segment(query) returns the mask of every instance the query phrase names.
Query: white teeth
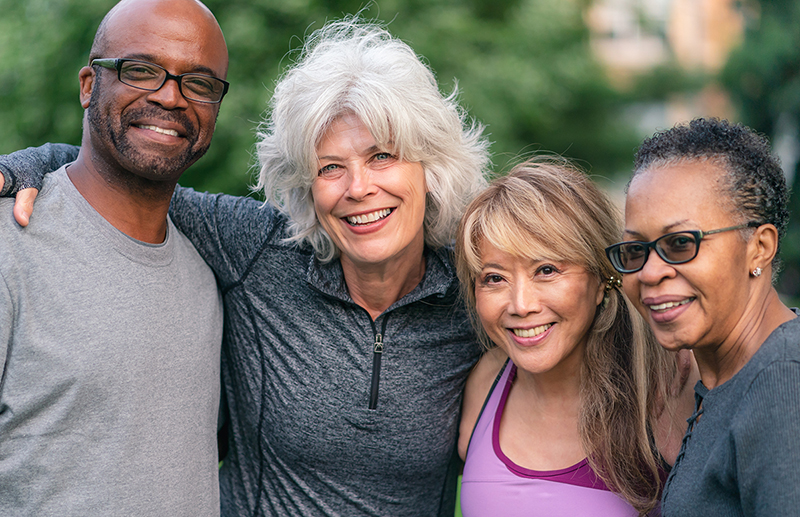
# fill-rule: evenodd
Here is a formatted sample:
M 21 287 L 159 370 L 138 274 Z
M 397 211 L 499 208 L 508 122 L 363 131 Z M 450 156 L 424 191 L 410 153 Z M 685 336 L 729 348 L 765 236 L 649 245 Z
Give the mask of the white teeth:
M 151 125 L 141 125 L 140 128 L 155 131 L 155 132 L 176 137 L 179 136 L 178 132 L 174 130 L 161 128 L 157 126 Z
M 659 311 L 668 309 L 680 306 L 689 303 L 693 298 L 689 298 L 678 302 L 668 302 L 656 305 L 649 306 L 650 309 L 654 311 Z
M 352 225 L 366 224 L 374 222 L 378 220 L 387 217 L 391 213 L 391 209 L 383 209 L 367 214 L 363 214 L 355 216 L 350 216 L 345 219 Z
M 537 336 L 543 333 L 550 328 L 554 324 L 550 323 L 532 328 L 533 329 L 513 329 L 513 332 L 517 337 L 528 338 Z

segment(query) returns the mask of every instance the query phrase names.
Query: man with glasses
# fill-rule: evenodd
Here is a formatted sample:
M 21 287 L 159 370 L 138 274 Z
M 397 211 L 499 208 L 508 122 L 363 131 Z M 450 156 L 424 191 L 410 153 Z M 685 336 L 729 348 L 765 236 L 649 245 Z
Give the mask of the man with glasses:
M 81 151 L 74 162 L 47 176 L 38 199 L 37 215 L 24 230 L 11 221 L 13 198 L 0 201 L 0 319 L 0 515 L 139 515 L 202 516 L 219 514 L 216 435 L 219 400 L 219 362 L 222 327 L 221 303 L 213 275 L 189 242 L 167 218 L 171 195 L 180 175 L 209 149 L 221 100 L 226 93 L 227 51 L 223 35 L 211 12 L 197 0 L 122 0 L 102 20 L 91 50 L 90 64 L 79 71 L 80 101 L 85 110 Z

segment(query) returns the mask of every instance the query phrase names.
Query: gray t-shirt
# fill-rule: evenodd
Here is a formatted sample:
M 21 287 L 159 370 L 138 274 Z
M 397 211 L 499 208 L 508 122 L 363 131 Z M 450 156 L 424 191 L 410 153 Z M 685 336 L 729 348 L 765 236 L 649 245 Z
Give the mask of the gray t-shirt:
M 13 199 L 0 199 L 0 457 L 0 516 L 213 516 L 219 514 L 216 432 L 219 397 L 219 366 L 222 325 L 221 302 L 213 274 L 189 242 L 170 222 L 165 243 L 152 245 L 133 240 L 110 225 L 80 196 L 63 169 L 48 175 L 29 226 L 21 229 L 12 219 Z
M 700 381 L 695 388 L 698 405 L 702 400 L 702 409 L 688 420 L 693 425 L 688 432 L 664 490 L 662 512 L 665 517 L 772 516 L 800 515 L 800 447 L 798 441 L 800 430 L 800 318 L 796 318 L 776 328 L 746 365 L 728 381 L 709 391 Z

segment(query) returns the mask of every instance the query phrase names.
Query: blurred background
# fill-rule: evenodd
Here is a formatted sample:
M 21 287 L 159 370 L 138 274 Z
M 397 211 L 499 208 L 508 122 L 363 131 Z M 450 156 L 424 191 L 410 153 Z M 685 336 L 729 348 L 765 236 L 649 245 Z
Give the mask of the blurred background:
M 492 143 L 494 171 L 500 175 L 523 156 L 554 151 L 576 161 L 620 201 L 638 143 L 646 136 L 697 116 L 715 116 L 741 122 L 767 135 L 781 158 L 789 183 L 793 180 L 800 155 L 800 1 L 787 0 L 383 0 L 366 4 L 363 0 L 205 0 L 221 24 L 229 46 L 231 90 L 224 100 L 211 150 L 180 181 L 201 190 L 247 195 L 253 182 L 253 149 L 255 128 L 265 112 L 276 78 L 292 63 L 303 37 L 327 21 L 362 10 L 363 17 L 385 21 L 390 31 L 407 42 L 431 65 L 445 94 L 458 85 L 461 101 L 471 116 L 485 124 Z M 82 112 L 78 100 L 78 71 L 86 62 L 96 26 L 115 0 L 0 0 L 0 154 L 50 141 L 79 144 Z M 789 304 L 800 304 L 800 201 L 793 195 L 791 228 L 783 243 L 784 268 L 778 288 Z

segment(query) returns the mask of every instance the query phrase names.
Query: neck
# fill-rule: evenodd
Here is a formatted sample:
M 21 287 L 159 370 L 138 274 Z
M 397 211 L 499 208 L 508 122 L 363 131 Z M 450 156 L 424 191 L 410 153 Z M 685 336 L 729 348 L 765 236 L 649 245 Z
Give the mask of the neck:
M 153 182 L 111 167 L 92 159 L 84 145 L 76 161 L 67 168 L 67 175 L 78 191 L 97 212 L 113 226 L 130 237 L 144 242 L 156 244 L 163 243 L 166 237 L 167 217 L 170 201 L 176 182 Z
M 795 314 L 783 304 L 767 279 L 767 284 L 762 284 L 760 296 L 753 296 L 733 330 L 719 346 L 696 348 L 694 352 L 703 384 L 710 390 L 731 379 L 752 357 L 771 333 L 780 325 L 794 318 Z
M 523 370 L 518 366 L 514 383 L 518 392 L 525 393 L 528 400 L 533 401 L 540 407 L 567 408 L 573 409 L 577 412 L 580 401 L 580 389 L 581 377 L 580 364 L 572 364 L 568 359 L 547 372 L 539 373 L 534 373 Z
M 347 287 L 351 297 L 357 304 L 367 310 L 374 320 L 394 303 L 413 290 L 421 281 L 425 273 L 426 264 L 423 252 L 424 244 L 414 256 L 419 260 L 408 261 L 404 259 L 366 266 L 356 264 L 349 260 L 346 256 L 342 255 L 341 262 Z

